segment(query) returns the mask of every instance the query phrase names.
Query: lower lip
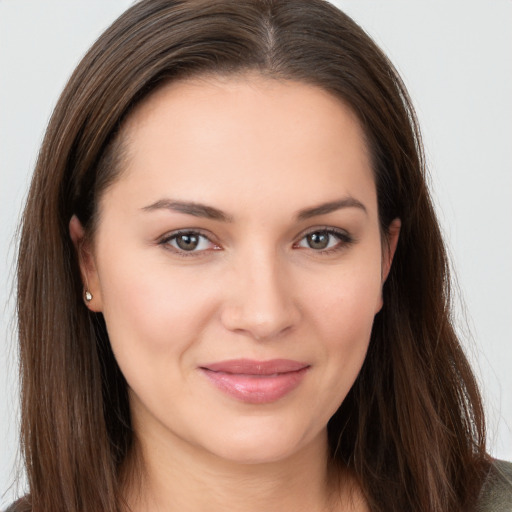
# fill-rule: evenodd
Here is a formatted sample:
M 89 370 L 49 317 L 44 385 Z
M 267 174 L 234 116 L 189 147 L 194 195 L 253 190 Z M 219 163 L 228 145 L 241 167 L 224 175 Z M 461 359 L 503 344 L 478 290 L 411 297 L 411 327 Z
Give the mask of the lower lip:
M 243 402 L 254 404 L 259 404 L 270 403 L 278 400 L 291 392 L 300 384 L 309 367 L 307 367 L 294 371 L 270 375 L 259 375 L 237 374 L 213 371 L 202 367 L 201 370 L 212 383 L 219 389 L 228 395 Z

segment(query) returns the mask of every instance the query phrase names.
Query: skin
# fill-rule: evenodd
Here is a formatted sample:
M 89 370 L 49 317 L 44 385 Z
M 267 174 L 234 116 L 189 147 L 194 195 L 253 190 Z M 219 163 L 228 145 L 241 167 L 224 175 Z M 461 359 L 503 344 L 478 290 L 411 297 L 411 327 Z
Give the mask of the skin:
M 383 242 L 378 222 L 376 188 L 362 130 L 355 115 L 342 102 L 318 88 L 300 83 L 247 76 L 243 77 L 197 79 L 173 83 L 159 90 L 134 111 L 124 128 L 127 153 L 120 178 L 105 192 L 100 202 L 100 221 L 92 243 L 84 243 L 84 232 L 76 216 L 70 221 L 70 234 L 80 252 L 83 279 L 93 296 L 87 307 L 104 315 L 115 356 L 127 380 L 142 481 L 137 493 L 128 485 L 126 498 L 134 510 L 218 510 L 269 511 L 365 510 L 364 502 L 349 478 L 331 478 L 327 463 L 327 422 L 346 396 L 364 362 L 374 317 L 382 305 L 382 286 L 389 271 L 399 232 L 399 220 L 393 221 L 388 239 Z M 261 404 L 245 403 L 221 392 L 198 370 L 203 364 L 237 358 L 264 360 L 284 358 L 308 363 L 309 369 L 297 388 L 275 402 Z M 228 219 L 207 218 L 164 207 L 163 200 L 200 203 L 221 210 Z M 175 230 L 195 230 L 201 237 L 195 251 L 179 250 Z M 298 217 L 300 211 L 341 200 L 346 202 L 333 211 Z M 327 238 L 328 250 L 311 247 L 311 232 Z

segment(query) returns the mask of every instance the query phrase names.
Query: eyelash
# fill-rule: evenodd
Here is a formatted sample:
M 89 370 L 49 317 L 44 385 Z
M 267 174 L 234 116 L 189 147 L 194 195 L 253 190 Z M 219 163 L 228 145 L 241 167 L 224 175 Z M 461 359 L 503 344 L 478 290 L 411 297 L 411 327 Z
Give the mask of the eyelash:
M 302 234 L 298 242 L 294 244 L 294 247 L 302 249 L 303 248 L 312 250 L 314 254 L 323 255 L 329 255 L 343 250 L 347 248 L 355 242 L 355 240 L 350 234 L 343 230 L 337 229 L 330 227 L 321 227 L 309 230 Z M 316 250 L 310 247 L 300 247 L 297 245 L 307 237 L 314 234 L 325 234 L 338 239 L 338 242 L 332 247 Z
M 354 243 L 355 239 L 345 231 L 332 228 L 333 227 L 320 227 L 308 231 L 302 234 L 297 242 L 292 245 L 297 249 L 310 249 L 313 253 L 321 255 L 328 255 L 345 249 Z M 208 243 L 214 245 L 214 248 L 209 250 L 220 250 L 222 249 L 206 235 L 198 230 L 188 229 L 170 233 L 161 238 L 158 243 L 174 253 L 182 257 L 197 257 L 202 255 L 210 249 L 194 250 L 188 251 L 177 247 L 173 247 L 170 242 L 183 235 L 195 236 L 208 241 Z M 311 247 L 303 247 L 298 245 L 307 237 L 314 234 L 326 234 L 339 240 L 335 246 L 316 250 Z
M 182 257 L 197 257 L 202 255 L 209 249 L 187 251 L 183 249 L 170 245 L 170 242 L 177 239 L 178 237 L 187 235 L 191 236 L 195 236 L 204 240 L 208 241 L 208 243 L 214 245 L 214 249 L 209 250 L 220 250 L 220 247 L 216 244 L 205 234 L 198 230 L 191 229 L 187 229 L 169 233 L 171 234 L 166 235 L 159 240 L 157 244 L 164 246 L 166 249 L 171 251 L 175 254 Z

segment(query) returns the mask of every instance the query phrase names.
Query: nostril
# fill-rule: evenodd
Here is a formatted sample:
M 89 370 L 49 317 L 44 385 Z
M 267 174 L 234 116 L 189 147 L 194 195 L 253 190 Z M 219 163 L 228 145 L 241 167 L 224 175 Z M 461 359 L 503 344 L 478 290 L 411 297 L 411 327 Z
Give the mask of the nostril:
M 271 324 L 247 325 L 243 328 L 238 328 L 232 329 L 224 322 L 224 326 L 240 335 L 249 337 L 258 342 L 262 342 L 279 339 L 288 334 L 295 328 L 295 320 L 290 322 L 277 324 Z
M 226 329 L 250 337 L 256 341 L 262 341 L 282 336 L 295 328 L 301 317 L 300 311 L 290 281 L 285 279 L 285 274 L 282 269 L 277 268 L 277 262 L 273 254 L 259 255 L 257 261 L 254 253 L 249 254 L 245 253 L 242 262 L 233 275 L 233 284 L 228 294 L 223 298 L 220 314 L 221 321 Z

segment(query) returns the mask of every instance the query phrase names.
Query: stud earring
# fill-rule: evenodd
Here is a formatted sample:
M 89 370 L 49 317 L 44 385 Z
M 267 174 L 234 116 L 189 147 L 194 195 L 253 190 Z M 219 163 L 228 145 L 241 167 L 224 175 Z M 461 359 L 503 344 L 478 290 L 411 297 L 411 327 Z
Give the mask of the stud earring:
M 93 296 L 89 290 L 85 290 L 84 294 L 84 298 L 86 302 L 87 303 L 88 303 L 92 300 Z

